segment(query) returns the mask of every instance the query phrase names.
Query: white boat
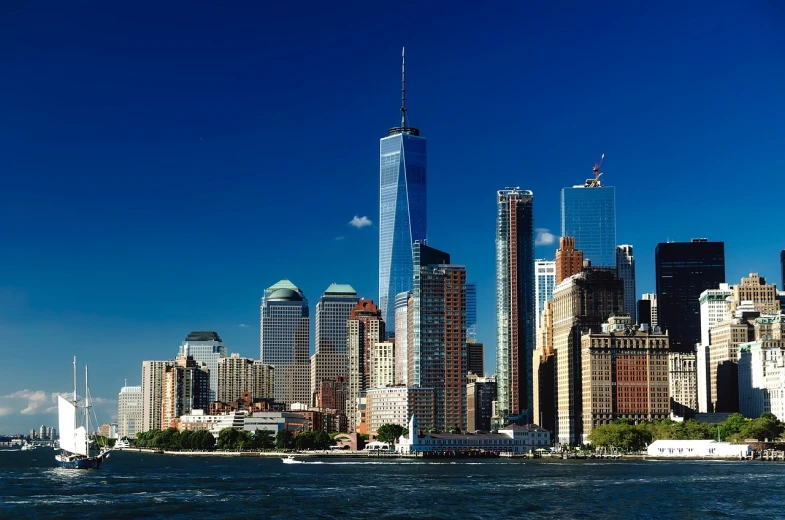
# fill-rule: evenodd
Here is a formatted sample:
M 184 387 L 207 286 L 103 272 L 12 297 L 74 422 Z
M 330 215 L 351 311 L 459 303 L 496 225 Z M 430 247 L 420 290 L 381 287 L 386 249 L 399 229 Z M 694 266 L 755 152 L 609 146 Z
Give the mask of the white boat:
M 115 443 L 114 448 L 117 449 L 130 448 L 130 442 L 126 439 L 120 439 Z
M 109 449 L 105 447 L 91 450 L 92 441 L 89 437 L 90 397 L 88 383 L 87 367 L 85 367 L 85 397 L 80 407 L 76 390 L 76 360 L 74 356 L 74 385 L 73 402 L 59 395 L 58 402 L 59 429 L 60 437 L 59 441 L 61 452 L 55 456 L 57 464 L 60 468 L 75 469 L 98 469 L 103 461 L 109 457 Z
M 32 444 L 25 444 L 21 446 L 21 451 L 27 451 L 34 450 L 38 447 L 36 445 Z
M 291 455 L 287 457 L 282 459 L 283 463 L 288 464 L 302 464 L 306 462 L 299 460 L 297 460 Z

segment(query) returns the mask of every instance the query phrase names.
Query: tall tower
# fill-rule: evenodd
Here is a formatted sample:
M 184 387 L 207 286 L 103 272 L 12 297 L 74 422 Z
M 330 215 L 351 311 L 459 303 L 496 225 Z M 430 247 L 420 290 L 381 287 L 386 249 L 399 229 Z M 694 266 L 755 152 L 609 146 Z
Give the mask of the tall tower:
M 637 323 L 636 314 L 637 311 L 636 306 L 636 295 L 635 264 L 632 245 L 619 245 L 616 249 L 616 268 L 617 276 L 623 281 L 624 289 L 624 299 L 623 312 L 629 315 L 633 324 Z
M 675 242 L 659 243 L 655 250 L 656 286 L 658 323 L 661 328 L 669 333 L 671 352 L 692 352 L 696 343 L 700 342 L 701 334 L 699 299 L 703 290 L 716 288 L 725 281 L 724 242 L 709 242 L 705 237 L 687 242 Z
M 135 438 L 137 432 L 142 430 L 143 422 L 143 395 L 141 386 L 123 386 L 118 397 L 118 437 L 121 439 L 126 437 L 131 439 Z
M 237 354 L 233 353 L 230 357 L 219 359 L 218 364 L 218 401 L 225 403 L 231 403 L 240 399 L 244 392 L 249 392 L 252 399 L 273 398 L 274 392 L 274 367 L 253 359 L 241 357 Z
M 385 335 L 385 324 L 383 320 L 381 311 L 372 300 L 361 299 L 351 311 L 350 316 L 346 323 L 348 352 L 348 388 L 345 407 L 350 432 L 354 432 L 359 418 L 358 401 L 367 389 L 370 382 L 371 356 L 371 349 L 374 344 L 384 341 Z
M 602 185 L 599 179 L 599 165 L 595 165 L 595 178 L 586 180 L 585 184 L 561 189 L 561 237 L 572 236 L 575 240 L 575 248 L 583 252 L 585 258 L 590 260 L 593 267 L 615 268 L 616 226 L 615 187 Z
M 261 363 L 275 366 L 274 398 L 276 402 L 288 404 L 310 402 L 310 372 L 309 353 L 310 333 L 309 326 L 310 322 L 308 301 L 301 290 L 287 279 L 283 279 L 264 291 L 261 307 L 261 318 L 260 351 Z
M 212 331 L 196 331 L 189 333 L 181 345 L 178 352 L 178 357 L 186 356 L 185 351 L 187 347 L 188 355 L 193 357 L 196 362 L 204 362 L 209 370 L 210 380 L 209 400 L 212 402 L 217 400 L 218 380 L 218 360 L 227 357 L 227 349 L 216 332 Z
M 533 403 L 532 358 L 535 342 L 535 298 L 533 215 L 533 192 L 515 187 L 497 191 L 496 267 L 497 295 L 497 362 L 498 414 L 502 417 L 524 413 L 530 415 Z
M 209 370 L 206 364 L 195 360 L 189 353 L 187 346 L 183 354 L 173 363 L 165 366 L 163 376 L 161 410 L 161 426 L 163 430 L 175 426 L 180 416 L 189 414 L 196 409 L 207 410 L 209 406 L 210 386 Z
M 535 291 L 535 298 L 537 307 L 535 317 L 537 330 L 541 327 L 541 315 L 547 301 L 551 301 L 556 278 L 556 261 L 542 260 L 535 260 L 535 274 L 536 278 Z
M 311 404 L 315 404 L 315 397 L 318 392 L 320 381 L 327 379 L 333 379 L 337 376 L 347 377 L 348 372 L 347 330 L 346 323 L 350 316 L 352 310 L 359 300 L 356 292 L 350 285 L 333 283 L 329 286 L 320 299 L 316 306 L 315 353 L 311 358 L 311 386 L 310 390 L 312 398 Z
M 161 416 L 164 373 L 166 368 L 174 363 L 170 361 L 143 361 L 142 368 L 142 424 L 136 433 L 162 429 Z
M 406 118 L 404 61 L 402 52 L 402 87 L 401 126 L 389 129 L 387 137 L 380 139 L 380 207 L 379 230 L 379 306 L 385 321 L 393 333 L 395 296 L 402 292 L 411 291 L 413 274 L 412 244 L 416 241 L 425 242 L 427 238 L 426 165 L 426 141 L 417 129 L 409 126 Z
M 565 279 L 582 271 L 584 257 L 582 251 L 575 249 L 575 238 L 567 236 L 562 236 L 559 240 L 559 247 L 556 252 L 555 269 L 555 281 L 554 285 L 558 284 Z
M 407 385 L 408 381 L 408 368 L 409 350 L 408 331 L 409 317 L 408 308 L 412 293 L 407 291 L 396 295 L 395 304 L 395 354 L 396 358 L 395 367 L 395 380 L 398 385 Z

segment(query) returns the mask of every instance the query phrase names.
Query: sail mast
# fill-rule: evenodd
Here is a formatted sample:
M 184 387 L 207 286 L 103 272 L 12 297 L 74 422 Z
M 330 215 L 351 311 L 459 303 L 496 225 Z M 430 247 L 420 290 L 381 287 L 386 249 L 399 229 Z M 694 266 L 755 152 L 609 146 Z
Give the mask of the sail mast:
M 74 390 L 73 401 L 74 407 L 76 410 L 78 401 L 77 392 L 77 373 L 76 356 L 74 356 L 73 363 L 73 370 Z M 76 429 L 77 425 L 77 418 L 75 412 L 74 417 L 74 423 L 73 428 Z
M 86 443 L 85 450 L 86 456 L 89 456 L 89 411 L 90 405 L 89 400 L 88 377 L 88 367 L 86 364 L 85 369 L 85 419 L 86 439 Z

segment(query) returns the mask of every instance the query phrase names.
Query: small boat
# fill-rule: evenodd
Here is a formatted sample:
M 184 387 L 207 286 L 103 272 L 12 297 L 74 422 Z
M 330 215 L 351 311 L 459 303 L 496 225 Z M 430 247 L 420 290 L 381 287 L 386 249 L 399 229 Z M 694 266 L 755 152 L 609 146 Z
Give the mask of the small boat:
M 302 464 L 306 461 L 296 460 L 293 455 L 292 457 L 291 455 L 287 457 L 282 459 L 283 463 L 288 464 Z
M 126 439 L 120 439 L 115 443 L 114 448 L 117 449 L 130 448 L 130 442 Z
M 105 446 L 91 451 L 92 441 L 89 436 L 90 398 L 87 373 L 87 367 L 85 367 L 85 395 L 83 403 L 79 405 L 76 389 L 76 360 L 74 356 L 74 387 L 73 402 L 58 395 L 58 421 L 60 433 L 59 443 L 61 452 L 55 456 L 58 467 L 69 469 L 98 469 L 103 461 L 109 457 L 109 449 Z M 84 425 L 77 425 L 78 418 L 84 418 Z
M 34 450 L 38 447 L 36 445 L 32 444 L 25 444 L 21 446 L 21 451 L 29 451 Z

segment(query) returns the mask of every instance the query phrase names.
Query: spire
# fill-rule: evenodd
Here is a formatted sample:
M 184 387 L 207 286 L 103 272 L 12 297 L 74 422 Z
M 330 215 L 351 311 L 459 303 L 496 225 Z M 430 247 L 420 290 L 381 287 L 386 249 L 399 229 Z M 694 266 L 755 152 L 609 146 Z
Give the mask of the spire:
M 402 47 L 402 94 L 401 117 L 401 128 L 407 128 L 406 119 L 406 108 L 405 103 L 406 99 L 405 94 L 406 90 L 405 89 L 405 47 Z

